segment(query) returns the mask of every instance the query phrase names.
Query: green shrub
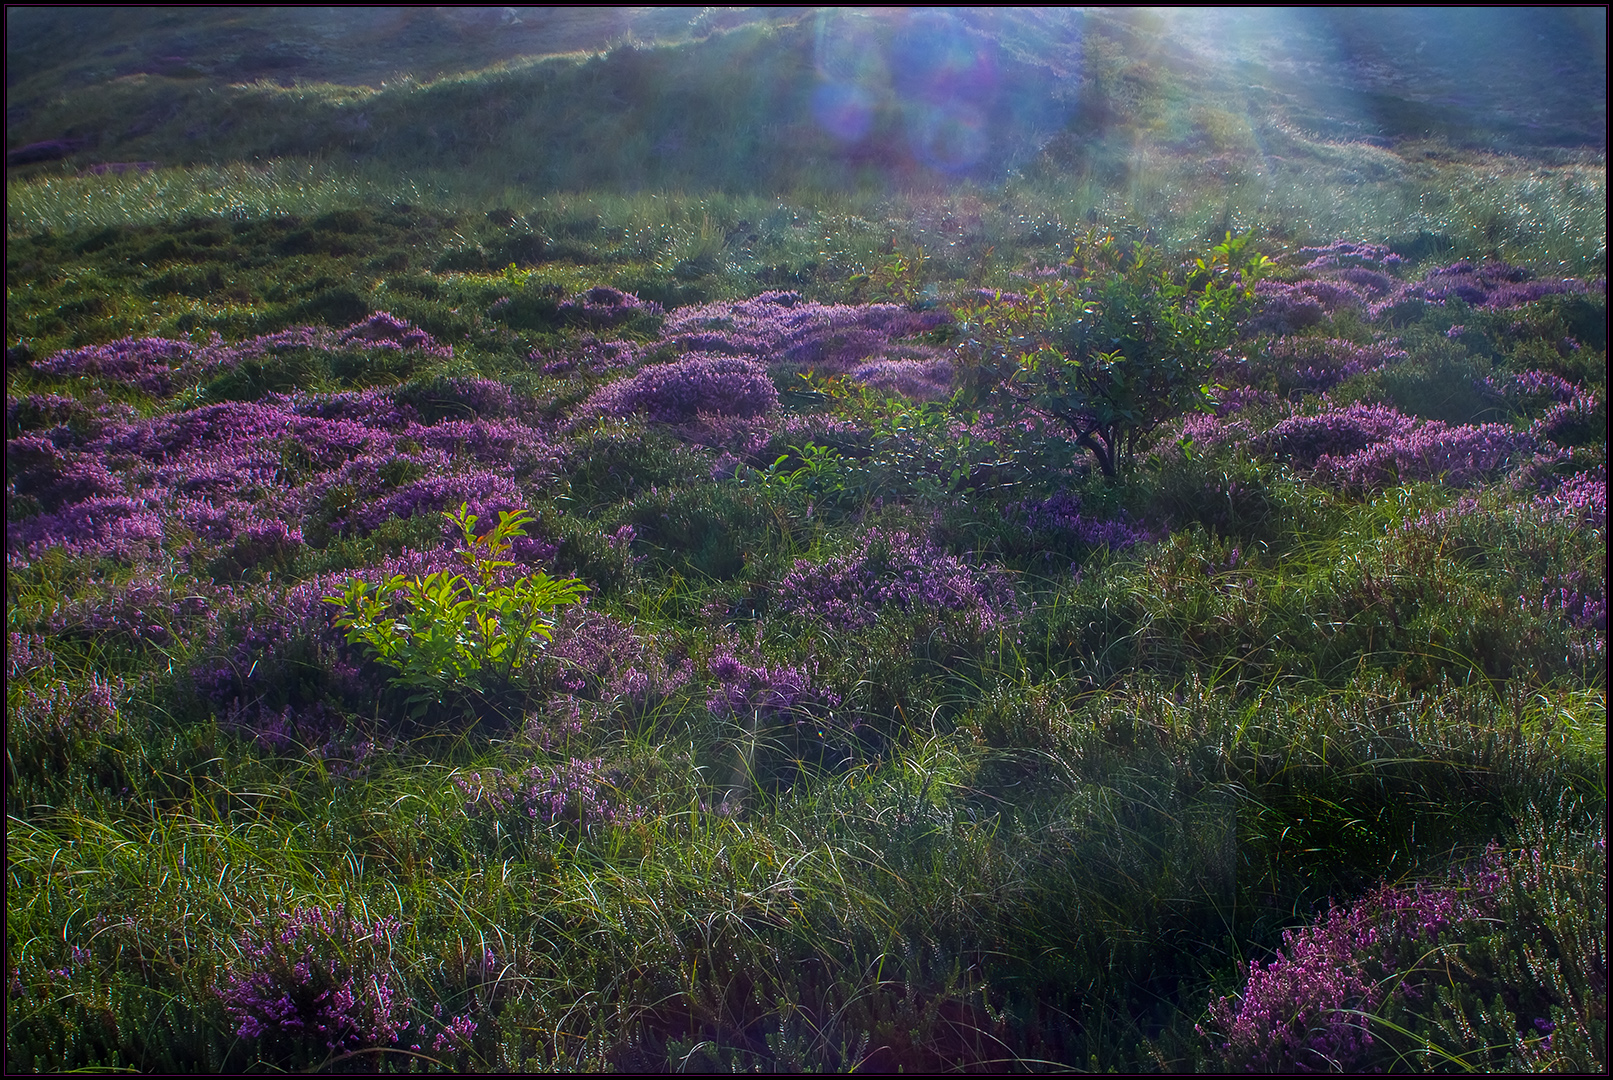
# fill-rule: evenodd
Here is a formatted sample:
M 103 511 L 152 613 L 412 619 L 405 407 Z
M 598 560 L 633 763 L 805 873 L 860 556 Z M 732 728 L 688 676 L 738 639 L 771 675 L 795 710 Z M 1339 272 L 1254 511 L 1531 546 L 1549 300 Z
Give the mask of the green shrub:
M 1239 318 L 1249 309 L 1255 282 L 1270 262 L 1249 249 L 1249 237 L 1227 238 L 1185 275 L 1164 269 L 1161 254 L 1141 244 L 1127 253 L 1109 236 L 1099 240 L 1093 232 L 1070 264 L 1078 273 L 1077 281 L 1033 284 L 1023 302 L 984 301 L 956 311 L 968 344 L 970 377 L 975 395 L 1000 391 L 1005 402 L 1027 402 L 1063 421 L 1078 445 L 1090 451 L 1104 475 L 1113 478 L 1144 436 L 1169 418 L 1209 404 L 1206 386 L 1213 353 L 1231 341 Z
M 525 536 L 524 525 L 532 520 L 527 511 L 501 511 L 498 525 L 480 538 L 473 531 L 478 519 L 463 502 L 458 512 L 443 515 L 462 531 L 466 564 L 476 573 L 474 578 L 442 571 L 412 580 L 401 574 L 374 588 L 353 578 L 341 595 L 323 598 L 342 610 L 336 621 L 352 644 L 362 644 L 373 657 L 396 671 L 391 684 L 404 694 L 411 715 L 418 717 L 470 686 L 497 697 L 507 690 L 550 636 L 553 610 L 576 603 L 587 588 L 575 578 L 555 579 L 540 571 L 504 584 L 496 583 L 499 570 L 516 564 L 497 558 L 509 551 L 511 538 Z

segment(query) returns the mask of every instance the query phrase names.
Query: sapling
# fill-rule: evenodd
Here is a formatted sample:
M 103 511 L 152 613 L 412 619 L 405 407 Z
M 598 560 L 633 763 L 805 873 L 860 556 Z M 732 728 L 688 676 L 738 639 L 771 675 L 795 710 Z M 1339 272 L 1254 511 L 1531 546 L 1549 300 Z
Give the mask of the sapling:
M 1228 238 L 1208 255 L 1175 272 L 1163 266 L 1158 251 L 1141 245 L 1126 253 L 1112 238 L 1092 234 L 1078 248 L 1066 267 L 1071 277 L 1033 285 L 1022 299 L 979 298 L 954 309 L 967 339 L 965 397 L 1000 397 L 1007 406 L 1029 406 L 1064 423 L 1077 445 L 1091 452 L 1104 476 L 1114 478 L 1141 438 L 1172 417 L 1212 405 L 1207 383 L 1214 354 L 1232 341 L 1239 321 L 1251 310 L 1254 282 L 1271 267 L 1268 259 L 1248 250 L 1248 238 Z
M 502 511 L 494 528 L 479 537 L 474 530 L 479 519 L 463 502 L 458 510 L 443 515 L 463 533 L 462 555 L 471 575 L 440 571 L 425 577 L 398 575 L 378 586 L 350 578 L 342 595 L 322 598 L 342 610 L 335 620 L 351 644 L 362 644 L 374 658 L 396 670 L 391 685 L 407 693 L 409 713 L 416 718 L 466 683 L 485 693 L 502 694 L 529 660 L 551 640 L 554 610 L 577 603 L 588 588 L 577 578 L 553 578 L 542 570 L 500 585 L 498 571 L 516 565 L 503 557 L 533 519 L 528 510 Z

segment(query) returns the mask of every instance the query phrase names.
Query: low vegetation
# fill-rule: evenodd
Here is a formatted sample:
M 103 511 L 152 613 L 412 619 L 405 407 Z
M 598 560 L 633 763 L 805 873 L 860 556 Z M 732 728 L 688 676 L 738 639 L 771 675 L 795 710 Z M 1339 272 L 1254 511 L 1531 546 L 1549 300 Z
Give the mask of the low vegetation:
M 1044 169 L 892 194 L 843 176 L 786 189 L 574 190 L 341 160 L 202 161 L 80 176 L 47 161 L 7 188 L 7 1058 L 22 1070 L 1606 1071 L 1607 1065 L 1607 331 L 1604 166 L 1462 153 L 1445 162 L 1294 134 L 1308 149 L 1259 186 L 1189 182 L 1203 149 L 1141 149 L 1130 184 L 1106 181 L 1107 143 L 1068 176 Z M 788 20 L 695 37 L 728 51 L 794 48 Z M 568 60 L 576 74 L 695 62 L 643 49 L 637 59 Z M 531 72 L 462 75 L 467 95 Z

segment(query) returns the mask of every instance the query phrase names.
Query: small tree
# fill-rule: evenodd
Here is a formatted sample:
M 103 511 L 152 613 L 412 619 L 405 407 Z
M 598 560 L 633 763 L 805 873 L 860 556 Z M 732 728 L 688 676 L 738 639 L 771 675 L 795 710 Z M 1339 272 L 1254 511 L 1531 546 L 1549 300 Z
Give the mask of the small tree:
M 556 609 L 577 603 L 588 588 L 576 578 L 554 578 L 540 571 L 500 585 L 496 580 L 499 570 L 516 565 L 503 557 L 533 519 L 528 511 L 500 511 L 498 523 L 484 535 L 474 533 L 478 519 L 463 502 L 458 511 L 443 515 L 463 533 L 462 556 L 473 576 L 440 571 L 422 578 L 398 575 L 375 588 L 357 578 L 349 580 L 343 593 L 322 598 L 341 609 L 334 621 L 352 644 L 362 645 L 372 657 L 393 668 L 392 686 L 408 694 L 406 705 L 416 718 L 464 687 L 502 695 L 525 666 L 549 642 Z
M 1030 406 L 1065 423 L 1077 444 L 1091 452 L 1105 476 L 1113 477 L 1142 437 L 1173 416 L 1212 405 L 1207 380 L 1214 353 L 1232 341 L 1238 320 L 1249 312 L 1255 280 L 1271 266 L 1268 260 L 1250 251 L 1248 238 L 1227 238 L 1206 257 L 1171 271 L 1156 250 L 1141 244 L 1127 254 L 1111 237 L 1090 233 L 1066 265 L 1073 273 L 1032 287 L 1023 299 L 995 296 L 954 309 L 965 336 L 965 392 L 977 405 L 998 397 L 1017 407 Z

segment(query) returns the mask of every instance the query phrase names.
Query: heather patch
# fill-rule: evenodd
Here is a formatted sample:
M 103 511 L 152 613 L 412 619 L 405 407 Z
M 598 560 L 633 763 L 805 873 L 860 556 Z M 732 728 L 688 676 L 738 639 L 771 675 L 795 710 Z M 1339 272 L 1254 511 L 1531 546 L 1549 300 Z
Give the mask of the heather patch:
M 1211 1072 L 1230 1069 L 1606 1073 L 1606 16 L 1600 9 L 1346 10 L 1278 19 L 1229 9 L 107 8 L 8 9 L 6 872 L 6 1065 L 30 1072 Z
M 1015 605 L 1012 588 L 1003 575 L 988 568 L 978 568 L 916 536 L 902 531 L 888 532 L 876 529 L 862 536 L 851 551 L 818 563 L 801 562 L 778 582 L 774 603 L 778 613 L 806 617 L 841 631 L 853 631 L 872 625 L 886 608 L 908 612 L 927 610 L 960 614 L 975 632 L 988 632 L 1005 625 Z
M 1540 894 L 1578 895 L 1583 886 L 1571 869 L 1550 864 L 1543 848 L 1559 846 L 1540 840 L 1521 851 L 1503 852 L 1492 846 L 1477 863 L 1454 880 L 1379 887 L 1346 907 L 1333 907 L 1317 923 L 1283 934 L 1283 946 L 1271 961 L 1246 965 L 1247 982 L 1241 994 L 1211 1005 L 1207 1031 L 1223 1067 L 1262 1072 L 1377 1071 L 1411 1062 L 1472 1067 L 1482 1054 L 1501 1068 L 1554 1072 L 1591 1057 L 1601 1021 L 1579 1010 L 1568 987 L 1589 972 L 1564 970 L 1563 961 L 1591 943 L 1570 933 L 1571 944 L 1538 960 L 1538 981 L 1517 993 L 1510 1011 L 1497 1015 L 1480 1004 L 1499 976 L 1541 946 L 1545 923 L 1556 920 L 1536 906 Z M 1493 928 L 1521 916 L 1531 924 L 1520 936 L 1534 940 L 1520 948 Z M 1482 1051 L 1471 1043 L 1477 1027 L 1490 1042 Z M 1467 977 L 1452 979 L 1453 966 Z
M 586 700 L 641 713 L 662 704 L 692 677 L 692 663 L 688 658 L 666 653 L 655 641 L 647 641 L 628 625 L 601 613 L 588 611 L 584 606 L 563 617 L 554 628 L 554 638 L 545 658 L 554 684 L 573 701 Z
M 1400 323 L 1420 318 L 1429 308 L 1445 308 L 1448 301 L 1460 301 L 1463 309 L 1503 310 L 1523 307 L 1549 296 L 1592 292 L 1592 285 L 1580 279 L 1537 277 L 1529 270 L 1502 262 L 1465 260 L 1430 269 L 1420 281 L 1408 281 L 1396 276 L 1406 269 L 1405 260 L 1382 245 L 1341 242 L 1322 248 L 1302 248 L 1289 261 L 1310 257 L 1283 280 L 1262 281 L 1255 286 L 1261 309 L 1245 329 L 1251 332 L 1292 333 L 1314 327 L 1345 311 L 1375 322 Z
M 466 501 L 484 515 L 525 503 L 521 482 L 539 484 L 559 472 L 559 454 L 540 430 L 510 419 L 457 419 L 421 425 L 415 407 L 370 390 L 364 393 L 219 404 L 107 426 L 97 438 L 60 448 L 40 435 L 22 435 L 7 444 L 14 471 L 10 490 L 33 499 L 43 512 L 7 529 L 11 557 L 34 557 L 52 545 L 79 554 L 136 562 L 170 546 L 191 562 L 221 558 L 233 574 L 292 557 L 311 534 L 320 546 L 332 534 L 373 531 L 388 522 L 433 514 Z M 509 393 L 500 386 L 494 399 L 507 405 Z
M 672 423 L 689 421 L 701 414 L 747 417 L 763 414 L 778 408 L 778 395 L 764 368 L 752 361 L 729 356 L 691 353 L 676 361 L 648 366 L 633 376 L 607 386 L 593 394 L 582 406 L 582 415 L 627 417 L 640 412 L 653 422 Z
M 588 831 L 633 816 L 635 808 L 621 799 L 616 786 L 619 776 L 613 776 L 600 759 L 574 759 L 553 767 L 534 765 L 516 774 L 497 770 L 476 771 L 454 779 L 455 784 L 465 799 L 464 813 L 473 820 L 498 821 L 517 835 L 538 826 Z
M 1408 353 L 1393 340 L 1371 345 L 1361 345 L 1335 338 L 1293 336 L 1274 339 L 1265 350 L 1265 362 L 1274 373 L 1277 392 L 1284 397 L 1327 391 L 1343 380 L 1407 358 Z
M 743 301 L 679 309 L 668 316 L 662 328 L 662 340 L 681 349 L 721 355 L 753 357 L 766 363 L 775 372 L 788 375 L 811 370 L 823 376 L 846 373 L 857 367 L 887 359 L 887 354 L 901 352 L 901 340 L 920 336 L 950 321 L 944 311 L 917 312 L 898 304 L 825 304 L 809 301 L 796 291 L 773 291 Z
M 337 372 L 355 366 L 339 359 L 346 352 L 366 354 L 358 368 L 375 367 L 373 353 L 409 353 L 423 359 L 451 359 L 452 347 L 438 344 L 428 333 L 386 312 L 379 312 L 339 331 L 304 325 L 227 345 L 215 332 L 210 344 L 160 338 L 128 338 L 98 346 L 66 350 L 33 363 L 32 371 L 45 375 L 125 385 L 163 399 L 188 386 L 207 383 L 214 397 L 255 397 L 267 390 L 289 390 L 312 381 L 317 368 L 307 362 L 277 375 L 272 372 L 311 354 L 336 357 Z M 249 368 L 252 374 L 242 378 L 230 377 Z
M 1316 925 L 1283 933 L 1283 948 L 1275 960 L 1249 967 L 1248 984 L 1235 1003 L 1228 998 L 1210 1007 L 1210 1021 L 1224 1032 L 1220 1050 L 1229 1064 L 1242 1070 L 1268 1072 L 1361 1071 L 1376 1057 L 1372 1018 L 1395 996 L 1399 1003 L 1424 997 L 1427 988 L 1418 984 L 1443 935 L 1494 915 L 1498 892 L 1507 885 L 1497 852 L 1470 880 L 1442 888 L 1417 884 L 1409 888 L 1381 887 L 1347 908 L 1334 908 Z
M 1526 458 L 1536 446 L 1535 439 L 1504 425 L 1447 425 L 1430 420 L 1412 430 L 1393 433 L 1353 453 L 1327 453 L 1316 458 L 1315 475 L 1319 480 L 1350 489 L 1370 489 L 1417 481 L 1436 480 L 1451 486 L 1464 486 Z
M 255 918 L 235 944 L 236 955 L 216 991 L 240 1039 L 256 1041 L 260 1055 L 292 1066 L 317 1065 L 358 1051 L 397 1047 L 419 1052 L 423 1043 L 440 1052 L 468 1045 L 477 1025 L 468 1015 L 443 1021 L 439 1004 L 433 1021 L 413 1018 L 414 1008 L 404 989 L 405 979 L 394 958 L 395 945 L 404 928 L 397 918 L 369 921 L 337 908 L 301 907 L 271 918 Z
M 1038 547 L 1068 549 L 1072 542 L 1092 548 L 1102 547 L 1116 550 L 1157 538 L 1152 532 L 1138 524 L 1119 519 L 1108 519 L 1082 511 L 1080 500 L 1066 493 L 1061 493 L 1048 499 L 1012 504 L 1005 508 L 1005 516 L 1011 520 L 1019 519 Z
M 560 313 L 592 327 L 609 327 L 637 318 L 658 316 L 662 313 L 661 305 L 642 300 L 635 295 L 607 286 L 597 286 L 561 303 L 558 307 Z
M 1371 445 L 1407 434 L 1416 429 L 1417 421 L 1387 406 L 1371 406 L 1356 404 L 1342 410 L 1332 410 L 1314 415 L 1301 415 L 1282 420 L 1263 434 L 1257 444 L 1279 460 L 1312 466 L 1323 457 L 1344 459 Z
M 747 247 L 802 226 L 771 205 L 720 227 L 718 204 L 650 262 L 654 229 L 584 208 L 478 218 L 431 273 L 380 250 L 351 287 L 312 283 L 274 308 L 103 332 L 8 356 L 8 905 L 27 933 L 9 972 L 8 1049 L 41 1067 L 248 1068 L 964 1068 L 1040 1062 L 1103 1068 L 1599 1068 L 1605 829 L 1605 385 L 1593 370 L 1595 286 L 1376 242 L 1273 245 L 1231 235 L 1198 260 L 1097 231 L 1021 277 L 979 240 L 990 206 L 956 202 L 914 218 L 941 246 L 868 245 L 861 267 L 762 269 L 740 289 Z M 364 243 L 358 216 L 263 235 L 292 247 Z M 204 291 L 210 271 L 163 263 L 161 289 Z M 80 241 L 142 258 L 122 231 Z M 225 230 L 184 232 L 198 253 Z

